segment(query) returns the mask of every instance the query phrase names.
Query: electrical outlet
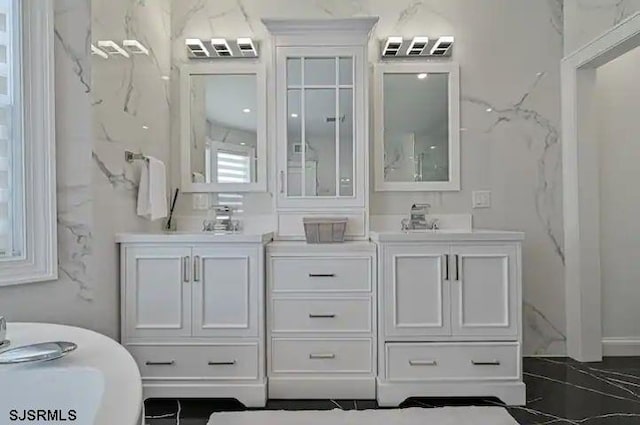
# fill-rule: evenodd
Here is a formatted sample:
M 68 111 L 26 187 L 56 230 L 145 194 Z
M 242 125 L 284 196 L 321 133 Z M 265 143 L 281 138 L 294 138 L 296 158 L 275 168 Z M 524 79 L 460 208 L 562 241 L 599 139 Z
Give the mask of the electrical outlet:
M 472 208 L 491 208 L 491 191 L 473 191 L 472 196 Z

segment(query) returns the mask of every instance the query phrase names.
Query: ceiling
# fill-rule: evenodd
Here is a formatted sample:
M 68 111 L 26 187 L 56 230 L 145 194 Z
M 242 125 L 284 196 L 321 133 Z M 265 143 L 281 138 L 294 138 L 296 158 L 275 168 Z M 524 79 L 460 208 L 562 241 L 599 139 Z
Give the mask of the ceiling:
M 424 79 L 417 78 L 417 74 L 407 73 L 385 73 L 383 90 L 384 104 L 384 125 L 386 131 L 396 131 L 422 133 L 427 132 L 445 132 L 448 126 L 448 73 L 431 73 Z
M 396 73 L 384 75 L 384 85 L 383 92 L 385 106 L 384 110 L 385 130 L 420 133 L 427 132 L 446 131 L 448 120 L 448 74 L 429 74 L 427 78 L 418 79 L 416 74 Z M 254 75 L 206 75 L 206 112 L 208 120 L 216 122 L 226 127 L 256 132 L 256 81 Z M 335 126 L 333 122 L 327 122 L 327 118 L 335 118 L 335 89 L 305 89 L 305 128 L 307 136 L 325 137 L 333 137 L 335 133 Z M 290 89 L 288 95 L 288 123 L 289 133 L 296 139 L 300 139 L 302 113 L 300 103 L 301 91 L 297 89 Z M 348 134 L 352 128 L 351 98 L 352 89 L 340 89 L 340 117 L 345 116 L 341 123 L 341 133 Z
M 205 88 L 206 92 L 205 108 L 208 121 L 217 123 L 225 127 L 242 130 L 255 132 L 257 124 L 256 113 L 256 75 L 220 75 L 207 75 L 200 78 L 206 78 Z M 249 112 L 243 111 L 249 108 Z

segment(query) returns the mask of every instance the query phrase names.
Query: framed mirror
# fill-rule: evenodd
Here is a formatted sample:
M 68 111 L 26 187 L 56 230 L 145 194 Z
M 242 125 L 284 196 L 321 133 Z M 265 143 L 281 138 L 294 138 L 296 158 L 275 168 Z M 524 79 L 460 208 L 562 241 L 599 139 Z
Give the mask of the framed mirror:
M 229 63 L 185 64 L 181 69 L 180 97 L 181 101 L 181 190 L 185 192 L 251 192 L 266 191 L 267 176 L 265 75 L 261 65 L 254 63 Z
M 375 71 L 374 117 L 375 185 L 375 191 L 460 191 L 460 146 L 459 141 L 460 121 L 459 66 L 454 63 L 431 63 L 399 62 L 378 64 Z

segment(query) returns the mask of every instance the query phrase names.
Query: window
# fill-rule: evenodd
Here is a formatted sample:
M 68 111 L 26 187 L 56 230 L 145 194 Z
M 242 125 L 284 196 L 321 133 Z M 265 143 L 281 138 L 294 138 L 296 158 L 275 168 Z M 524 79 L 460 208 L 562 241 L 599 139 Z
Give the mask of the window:
M 57 277 L 56 265 L 55 164 L 53 97 L 53 0 L 0 0 L 0 286 L 53 279 Z

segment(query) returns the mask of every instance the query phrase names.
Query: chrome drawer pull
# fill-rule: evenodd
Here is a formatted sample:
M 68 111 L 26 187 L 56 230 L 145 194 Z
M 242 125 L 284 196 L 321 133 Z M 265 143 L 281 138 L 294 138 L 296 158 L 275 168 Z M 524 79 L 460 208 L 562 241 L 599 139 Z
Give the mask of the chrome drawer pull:
M 152 366 L 170 366 L 175 364 L 175 361 L 173 360 L 169 361 L 163 361 L 159 362 L 147 361 L 146 360 L 145 365 Z
M 435 366 L 437 365 L 437 361 L 433 360 L 409 360 L 409 364 L 412 366 Z
M 311 273 L 310 272 L 309 277 L 324 277 L 328 278 L 335 277 L 335 274 L 331 273 L 324 274 L 320 273 L 321 274 L 315 274 Z
M 232 360 L 234 361 L 224 361 L 218 362 L 210 361 L 209 360 L 208 365 L 213 366 L 234 365 L 236 364 L 236 360 Z
M 335 318 L 336 316 L 336 314 L 330 313 L 326 314 L 309 314 L 309 318 Z
M 473 360 L 470 362 L 474 365 L 479 366 L 498 366 L 502 363 L 498 360 L 488 361 L 477 361 Z
M 309 354 L 309 358 L 312 359 L 333 359 L 337 356 L 335 354 L 331 353 L 319 353 L 315 354 L 311 353 L 313 354 Z

